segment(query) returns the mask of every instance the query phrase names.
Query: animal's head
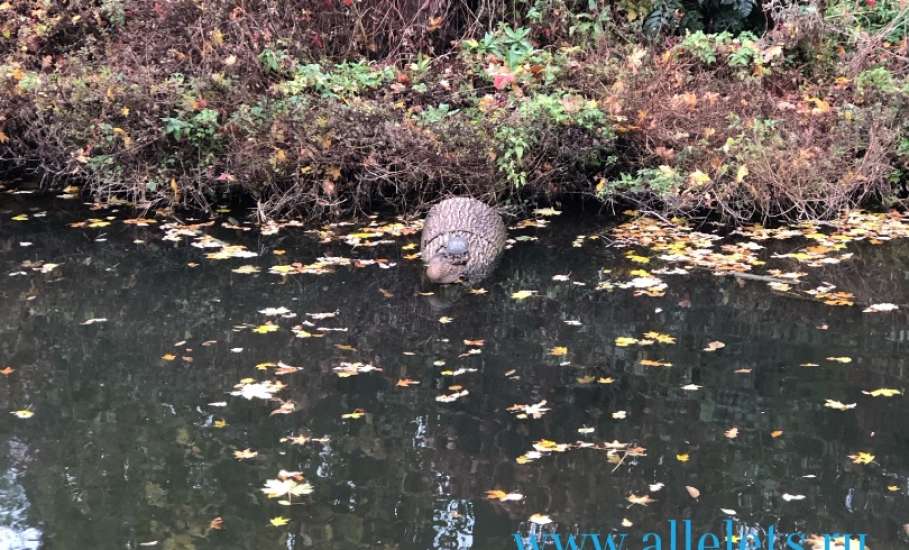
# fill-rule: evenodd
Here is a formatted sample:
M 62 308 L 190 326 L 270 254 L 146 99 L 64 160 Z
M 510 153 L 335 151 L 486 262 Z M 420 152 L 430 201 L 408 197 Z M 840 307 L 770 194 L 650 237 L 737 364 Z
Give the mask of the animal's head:
M 430 259 L 426 269 L 427 278 L 434 283 L 447 284 L 462 282 L 467 278 L 466 270 L 469 257 L 469 248 L 467 240 L 459 236 L 452 236 L 442 248 Z

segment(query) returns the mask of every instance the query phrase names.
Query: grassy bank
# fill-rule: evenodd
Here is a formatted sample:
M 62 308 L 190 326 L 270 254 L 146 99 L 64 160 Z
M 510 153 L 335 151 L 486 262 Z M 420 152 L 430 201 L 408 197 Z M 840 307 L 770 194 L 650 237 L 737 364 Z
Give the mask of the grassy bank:
M 728 219 L 826 217 L 856 204 L 894 205 L 899 201 L 909 147 L 906 131 L 907 10 L 896 1 L 868 0 L 816 4 L 729 2 L 693 4 L 656 0 L 607 2 L 558 0 L 433 2 L 361 0 L 164 2 L 103 0 L 60 3 L 26 1 L 0 4 L 0 163 L 36 173 L 50 188 L 76 183 L 95 199 L 117 196 L 143 206 L 209 208 L 230 195 L 253 196 L 261 216 L 337 217 L 389 204 L 403 211 L 417 211 L 444 194 L 471 194 L 491 203 L 525 205 L 578 193 L 675 214 L 715 212 Z

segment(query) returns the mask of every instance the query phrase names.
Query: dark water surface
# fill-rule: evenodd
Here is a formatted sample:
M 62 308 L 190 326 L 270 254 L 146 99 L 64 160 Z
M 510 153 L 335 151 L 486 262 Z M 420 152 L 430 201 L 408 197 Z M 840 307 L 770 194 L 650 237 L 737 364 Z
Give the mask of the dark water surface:
M 260 254 L 253 259 L 207 260 L 203 249 L 162 240 L 162 229 L 123 225 L 131 215 L 0 194 L 0 366 L 16 369 L 0 378 L 0 549 L 39 548 L 64 549 L 149 548 L 515 549 L 514 532 L 629 532 L 627 548 L 639 549 L 645 531 L 665 531 L 668 519 L 691 519 L 697 531 L 721 531 L 724 519 L 734 518 L 736 529 L 868 533 L 870 548 L 904 548 L 909 520 L 909 405 L 904 397 L 874 398 L 860 393 L 879 388 L 907 388 L 908 309 L 875 315 L 774 294 L 762 283 L 702 274 L 668 277 L 665 297 L 634 296 L 631 290 L 594 290 L 604 268 L 620 273 L 637 267 L 599 240 L 572 247 L 575 236 L 603 231 L 610 222 L 587 214 L 562 214 L 548 228 L 511 231 L 540 240 L 515 243 L 480 296 L 453 289 L 423 297 L 418 263 L 401 259 L 416 234 L 379 247 L 355 249 L 343 242 L 320 244 L 318 236 L 295 228 L 268 236 L 214 226 L 202 231 Z M 878 245 L 853 244 L 854 260 L 812 272 L 812 276 L 855 293 L 858 301 L 909 304 L 909 240 Z M 616 441 L 645 449 L 615 465 L 603 448 L 575 448 L 520 465 L 515 460 L 542 439 L 563 443 Z M 337 267 L 332 274 L 281 276 L 266 272 L 272 264 L 310 263 L 321 255 L 388 259 L 394 266 Z M 260 491 L 280 470 L 299 471 L 314 490 L 284 507 Z M 278 396 L 295 404 L 294 413 L 270 415 L 281 403 L 228 395 L 246 377 L 287 383 Z M 614 339 L 655 330 L 676 337 L 675 345 L 617 347 Z M 551 410 L 539 419 L 518 420 L 507 407 L 544 401 Z M 281 329 L 261 335 L 250 330 L 269 319 L 258 310 L 284 306 L 295 318 L 270 317 Z M 383 369 L 342 379 L 332 371 L 343 362 L 361 362 Z M 304 368 L 281 377 L 254 367 L 270 360 Z M 110 215 L 119 218 L 106 228 L 70 228 L 70 222 Z M 525 495 L 521 502 L 492 502 L 484 494 L 493 488 Z M 459 384 L 470 393 L 449 404 L 436 400 Z M 329 439 L 296 446 L 280 439 L 295 434 Z M 314 338 L 296 338 L 290 328 L 308 320 Z M 858 405 L 844 412 L 823 407 L 825 398 Z M 230 271 L 244 263 L 260 266 L 263 272 L 249 276 Z M 466 355 L 464 340 L 486 340 L 479 354 Z M 641 367 L 642 357 L 673 362 L 673 367 Z M 554 521 L 542 528 L 527 520 L 537 512 Z M 871 464 L 854 464 L 848 455 L 873 453 Z M 259 455 L 241 462 L 233 453 L 249 447 Z M 655 499 L 647 506 L 630 504 L 629 494 Z M 513 291 L 539 290 L 527 300 L 513 300 Z M 715 339 L 727 345 L 715 353 L 701 351 Z M 61 264 L 47 274 L 35 269 L 42 261 Z M 337 317 L 314 319 L 305 314 L 338 311 Z M 35 415 L 24 420 L 6 412 L 26 409 Z M 825 361 L 830 356 L 849 356 L 850 365 Z M 276 515 L 290 519 L 286 527 L 269 525 Z M 358 408 L 367 411 L 360 419 L 341 419 Z M 585 285 L 552 281 L 559 273 Z M 404 377 L 421 383 L 404 388 L 395 386 Z M 209 527 L 215 517 L 224 518 L 221 530 Z M 30 212 L 27 222 L 10 219 Z M 469 369 L 456 377 L 442 372 Z

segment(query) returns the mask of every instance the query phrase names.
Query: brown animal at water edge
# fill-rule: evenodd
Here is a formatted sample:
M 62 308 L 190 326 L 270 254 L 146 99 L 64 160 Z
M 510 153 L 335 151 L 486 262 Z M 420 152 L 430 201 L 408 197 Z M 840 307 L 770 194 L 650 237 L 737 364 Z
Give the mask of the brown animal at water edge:
M 462 283 L 475 283 L 487 277 L 494 269 L 504 248 L 507 236 L 506 229 L 501 217 L 495 209 L 475 199 L 460 197 L 447 199 L 435 205 L 430 211 L 425 221 L 421 239 L 422 258 L 426 268 L 426 276 L 432 282 L 441 284 Z

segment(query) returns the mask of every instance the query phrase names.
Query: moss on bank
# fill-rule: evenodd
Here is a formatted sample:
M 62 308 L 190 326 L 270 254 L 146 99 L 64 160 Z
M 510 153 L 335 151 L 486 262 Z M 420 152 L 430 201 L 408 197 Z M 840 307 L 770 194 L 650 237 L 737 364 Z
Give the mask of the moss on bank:
M 572 194 L 592 195 L 605 202 L 628 202 L 672 213 L 716 212 L 730 219 L 826 217 L 861 202 L 896 203 L 906 156 L 906 10 L 893 3 L 839 2 L 825 6 L 768 3 L 760 8 L 773 24 L 763 35 L 697 32 L 649 39 L 640 33 L 640 14 L 654 14 L 652 2 L 622 2 L 617 10 L 602 3 L 550 1 L 419 6 L 395 2 L 401 21 L 381 17 L 380 2 L 233 3 L 137 2 L 77 2 L 49 7 L 41 2 L 3 3 L 0 27 L 0 162 L 36 172 L 51 187 L 79 181 L 94 198 L 115 196 L 154 207 L 184 206 L 207 209 L 233 193 L 255 198 L 261 217 L 292 214 L 313 218 L 347 215 L 388 203 L 409 212 L 447 194 L 469 194 L 493 203 L 529 204 Z

